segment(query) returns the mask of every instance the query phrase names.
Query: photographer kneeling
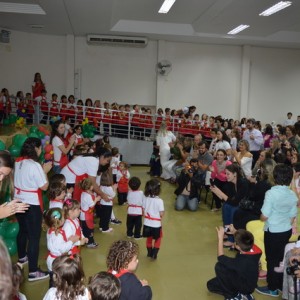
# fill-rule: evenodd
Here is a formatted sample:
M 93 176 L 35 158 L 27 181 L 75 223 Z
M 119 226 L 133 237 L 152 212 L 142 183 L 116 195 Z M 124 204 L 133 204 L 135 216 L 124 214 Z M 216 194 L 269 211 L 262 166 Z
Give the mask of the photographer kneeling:
M 203 174 L 198 173 L 198 159 L 191 159 L 189 164 L 187 163 L 184 168 L 181 172 L 179 178 L 178 176 L 177 182 L 179 186 L 174 192 L 177 196 L 175 207 L 176 210 L 181 211 L 187 206 L 190 211 L 196 211 L 198 207 L 198 190 L 201 185 L 201 183 L 204 179 Z

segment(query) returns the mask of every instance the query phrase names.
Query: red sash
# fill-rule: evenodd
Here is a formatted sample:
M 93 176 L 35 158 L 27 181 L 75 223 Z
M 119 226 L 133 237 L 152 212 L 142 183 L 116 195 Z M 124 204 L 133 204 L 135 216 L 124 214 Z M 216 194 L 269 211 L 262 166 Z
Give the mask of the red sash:
M 90 207 L 86 210 L 81 209 L 81 210 L 84 214 L 85 216 L 85 220 L 86 224 L 89 229 L 94 229 L 94 207 Z M 95 199 L 95 195 L 91 195 L 93 202 Z
M 126 269 L 122 269 L 118 272 L 114 270 L 108 270 L 108 272 L 112 274 L 116 277 L 119 278 L 123 275 L 127 273 L 132 273 L 128 270 Z
M 20 194 L 21 190 L 23 192 L 36 193 L 38 196 L 38 198 L 40 206 L 41 211 L 43 214 L 43 204 L 42 191 L 41 189 L 33 190 L 26 190 L 19 188 L 15 186 L 16 194 Z M 19 162 L 30 158 L 24 157 L 20 157 L 16 159 L 16 162 Z
M 80 182 L 84 179 L 88 177 L 88 175 L 86 174 L 81 175 L 77 175 L 69 166 L 68 164 L 67 167 L 70 171 L 71 172 L 76 176 L 75 181 L 75 183 L 73 195 L 73 199 L 77 200 L 80 204 L 81 196 L 81 195 L 83 191 L 80 187 Z
M 151 217 L 149 213 L 148 213 L 144 216 L 147 220 L 148 218 L 150 220 L 161 221 L 161 218 L 155 218 Z
M 72 223 L 76 230 L 75 233 L 75 235 L 79 236 L 81 239 L 81 228 L 79 225 L 77 228 L 76 224 L 72 219 L 68 218 L 68 220 Z M 80 252 L 80 247 L 78 246 L 74 246 L 71 250 L 71 254 L 79 254 Z

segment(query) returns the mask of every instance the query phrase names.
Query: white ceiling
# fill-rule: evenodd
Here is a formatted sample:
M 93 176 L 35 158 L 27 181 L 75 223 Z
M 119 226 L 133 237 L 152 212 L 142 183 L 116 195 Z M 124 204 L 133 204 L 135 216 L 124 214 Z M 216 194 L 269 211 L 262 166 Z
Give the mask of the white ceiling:
M 268 17 L 260 17 L 259 13 L 280 0 L 177 0 L 168 14 L 157 14 L 163 0 L 38 0 L 4 0 L 4 2 L 40 4 L 47 15 L 39 15 L 4 13 L 0 13 L 0 27 L 9 30 L 16 30 L 46 34 L 64 35 L 71 34 L 78 36 L 83 36 L 89 34 L 104 34 L 146 36 L 151 39 L 159 39 L 175 41 L 243 45 L 253 45 L 300 48 L 300 0 L 294 0 L 291 6 L 280 12 Z M 251 27 L 236 36 L 228 36 L 226 33 L 240 24 L 249 24 Z M 44 29 L 31 29 L 30 24 L 44 25 Z

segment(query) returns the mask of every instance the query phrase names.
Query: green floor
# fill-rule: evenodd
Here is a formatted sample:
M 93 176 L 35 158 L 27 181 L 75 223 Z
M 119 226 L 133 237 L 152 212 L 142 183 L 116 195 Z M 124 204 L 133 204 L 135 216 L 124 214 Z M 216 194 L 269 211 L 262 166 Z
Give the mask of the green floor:
M 214 267 L 216 260 L 216 245 L 217 241 L 215 227 L 221 224 L 221 212 L 215 213 L 210 212 L 210 207 L 203 203 L 202 201 L 197 212 L 190 212 L 186 210 L 181 212 L 174 211 L 174 185 L 162 181 L 162 191 L 161 198 L 164 200 L 166 212 L 163 221 L 163 237 L 161 249 L 159 253 L 157 261 L 151 261 L 146 257 L 145 240 L 141 240 L 137 241 L 140 247 L 139 267 L 137 271 L 137 276 L 141 279 L 147 279 L 152 288 L 154 300 L 158 300 L 205 299 L 223 299 L 223 297 L 209 293 L 206 288 L 206 281 L 214 276 Z M 123 221 L 123 224 L 119 226 L 114 226 L 114 231 L 110 234 L 102 234 L 95 229 L 95 240 L 100 244 L 99 248 L 95 250 L 83 248 L 82 253 L 85 273 L 87 278 L 99 271 L 106 270 L 105 263 L 106 254 L 111 243 L 116 240 L 121 239 L 126 239 L 126 206 L 122 206 L 114 205 L 114 211 L 117 217 Z M 28 300 L 40 300 L 46 292 L 48 287 L 48 280 L 29 283 L 26 278 L 21 288 L 22 292 L 26 295 Z M 132 176 L 137 176 L 141 178 L 143 188 L 145 183 L 150 177 L 145 173 L 149 168 L 141 167 L 132 167 L 130 170 Z M 40 262 L 41 268 L 46 269 L 45 259 L 46 253 L 46 234 L 44 233 L 41 239 L 41 245 Z M 267 299 L 269 298 L 254 293 L 256 299 Z M 259 284 L 264 285 L 266 281 L 260 281 Z M 25 269 L 25 277 L 27 274 L 27 266 Z M 228 250 L 228 255 L 233 255 Z M 210 197 L 208 201 L 210 205 Z

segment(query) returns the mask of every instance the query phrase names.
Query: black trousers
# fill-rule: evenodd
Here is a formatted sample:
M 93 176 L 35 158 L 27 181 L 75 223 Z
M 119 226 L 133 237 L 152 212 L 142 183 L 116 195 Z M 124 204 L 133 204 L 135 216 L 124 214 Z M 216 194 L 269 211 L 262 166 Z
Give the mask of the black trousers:
M 289 240 L 293 231 L 289 229 L 289 231 L 277 233 L 272 233 L 268 231 L 264 231 L 264 238 L 265 250 L 267 265 L 267 278 L 268 288 L 271 290 L 282 289 L 283 279 L 283 273 L 276 273 L 273 268 L 279 266 L 279 263 L 283 260 L 285 247 Z
M 125 192 L 127 193 L 122 193 L 118 192 L 118 204 L 121 205 L 122 205 L 127 202 L 127 194 L 129 193 Z
M 98 217 L 99 215 L 100 220 L 99 224 L 99 228 L 102 228 L 102 231 L 105 231 L 109 229 L 109 224 L 111 216 L 112 208 L 112 206 L 110 205 L 96 205 L 96 210 Z
M 86 221 L 82 220 L 81 223 L 82 230 L 84 237 L 88 238 L 88 244 L 94 243 L 94 229 L 91 229 L 87 226 Z
M 214 178 L 214 184 L 217 188 L 218 187 L 222 192 L 224 188 L 224 186 L 226 182 L 224 182 L 216 178 L 215 180 Z M 219 198 L 213 193 L 213 198 L 215 202 L 216 208 L 220 209 L 222 205 L 221 199 Z
M 255 164 L 259 157 L 260 153 L 260 151 L 251 151 L 249 152 L 253 155 L 252 166 L 252 170 L 253 168 L 255 165 Z
M 137 238 L 141 237 L 142 219 L 142 215 L 133 216 L 131 215 L 127 215 L 127 223 L 126 221 L 127 229 L 127 236 L 131 236 L 130 237 L 134 235 L 135 238 Z
M 36 272 L 38 268 L 39 248 L 40 237 L 41 233 L 42 217 L 42 213 L 39 205 L 31 205 L 28 210 L 24 213 L 16 214 L 17 219 L 19 223 L 19 232 L 17 236 L 17 245 L 18 255 L 20 259 L 28 255 L 29 267 L 29 273 Z

